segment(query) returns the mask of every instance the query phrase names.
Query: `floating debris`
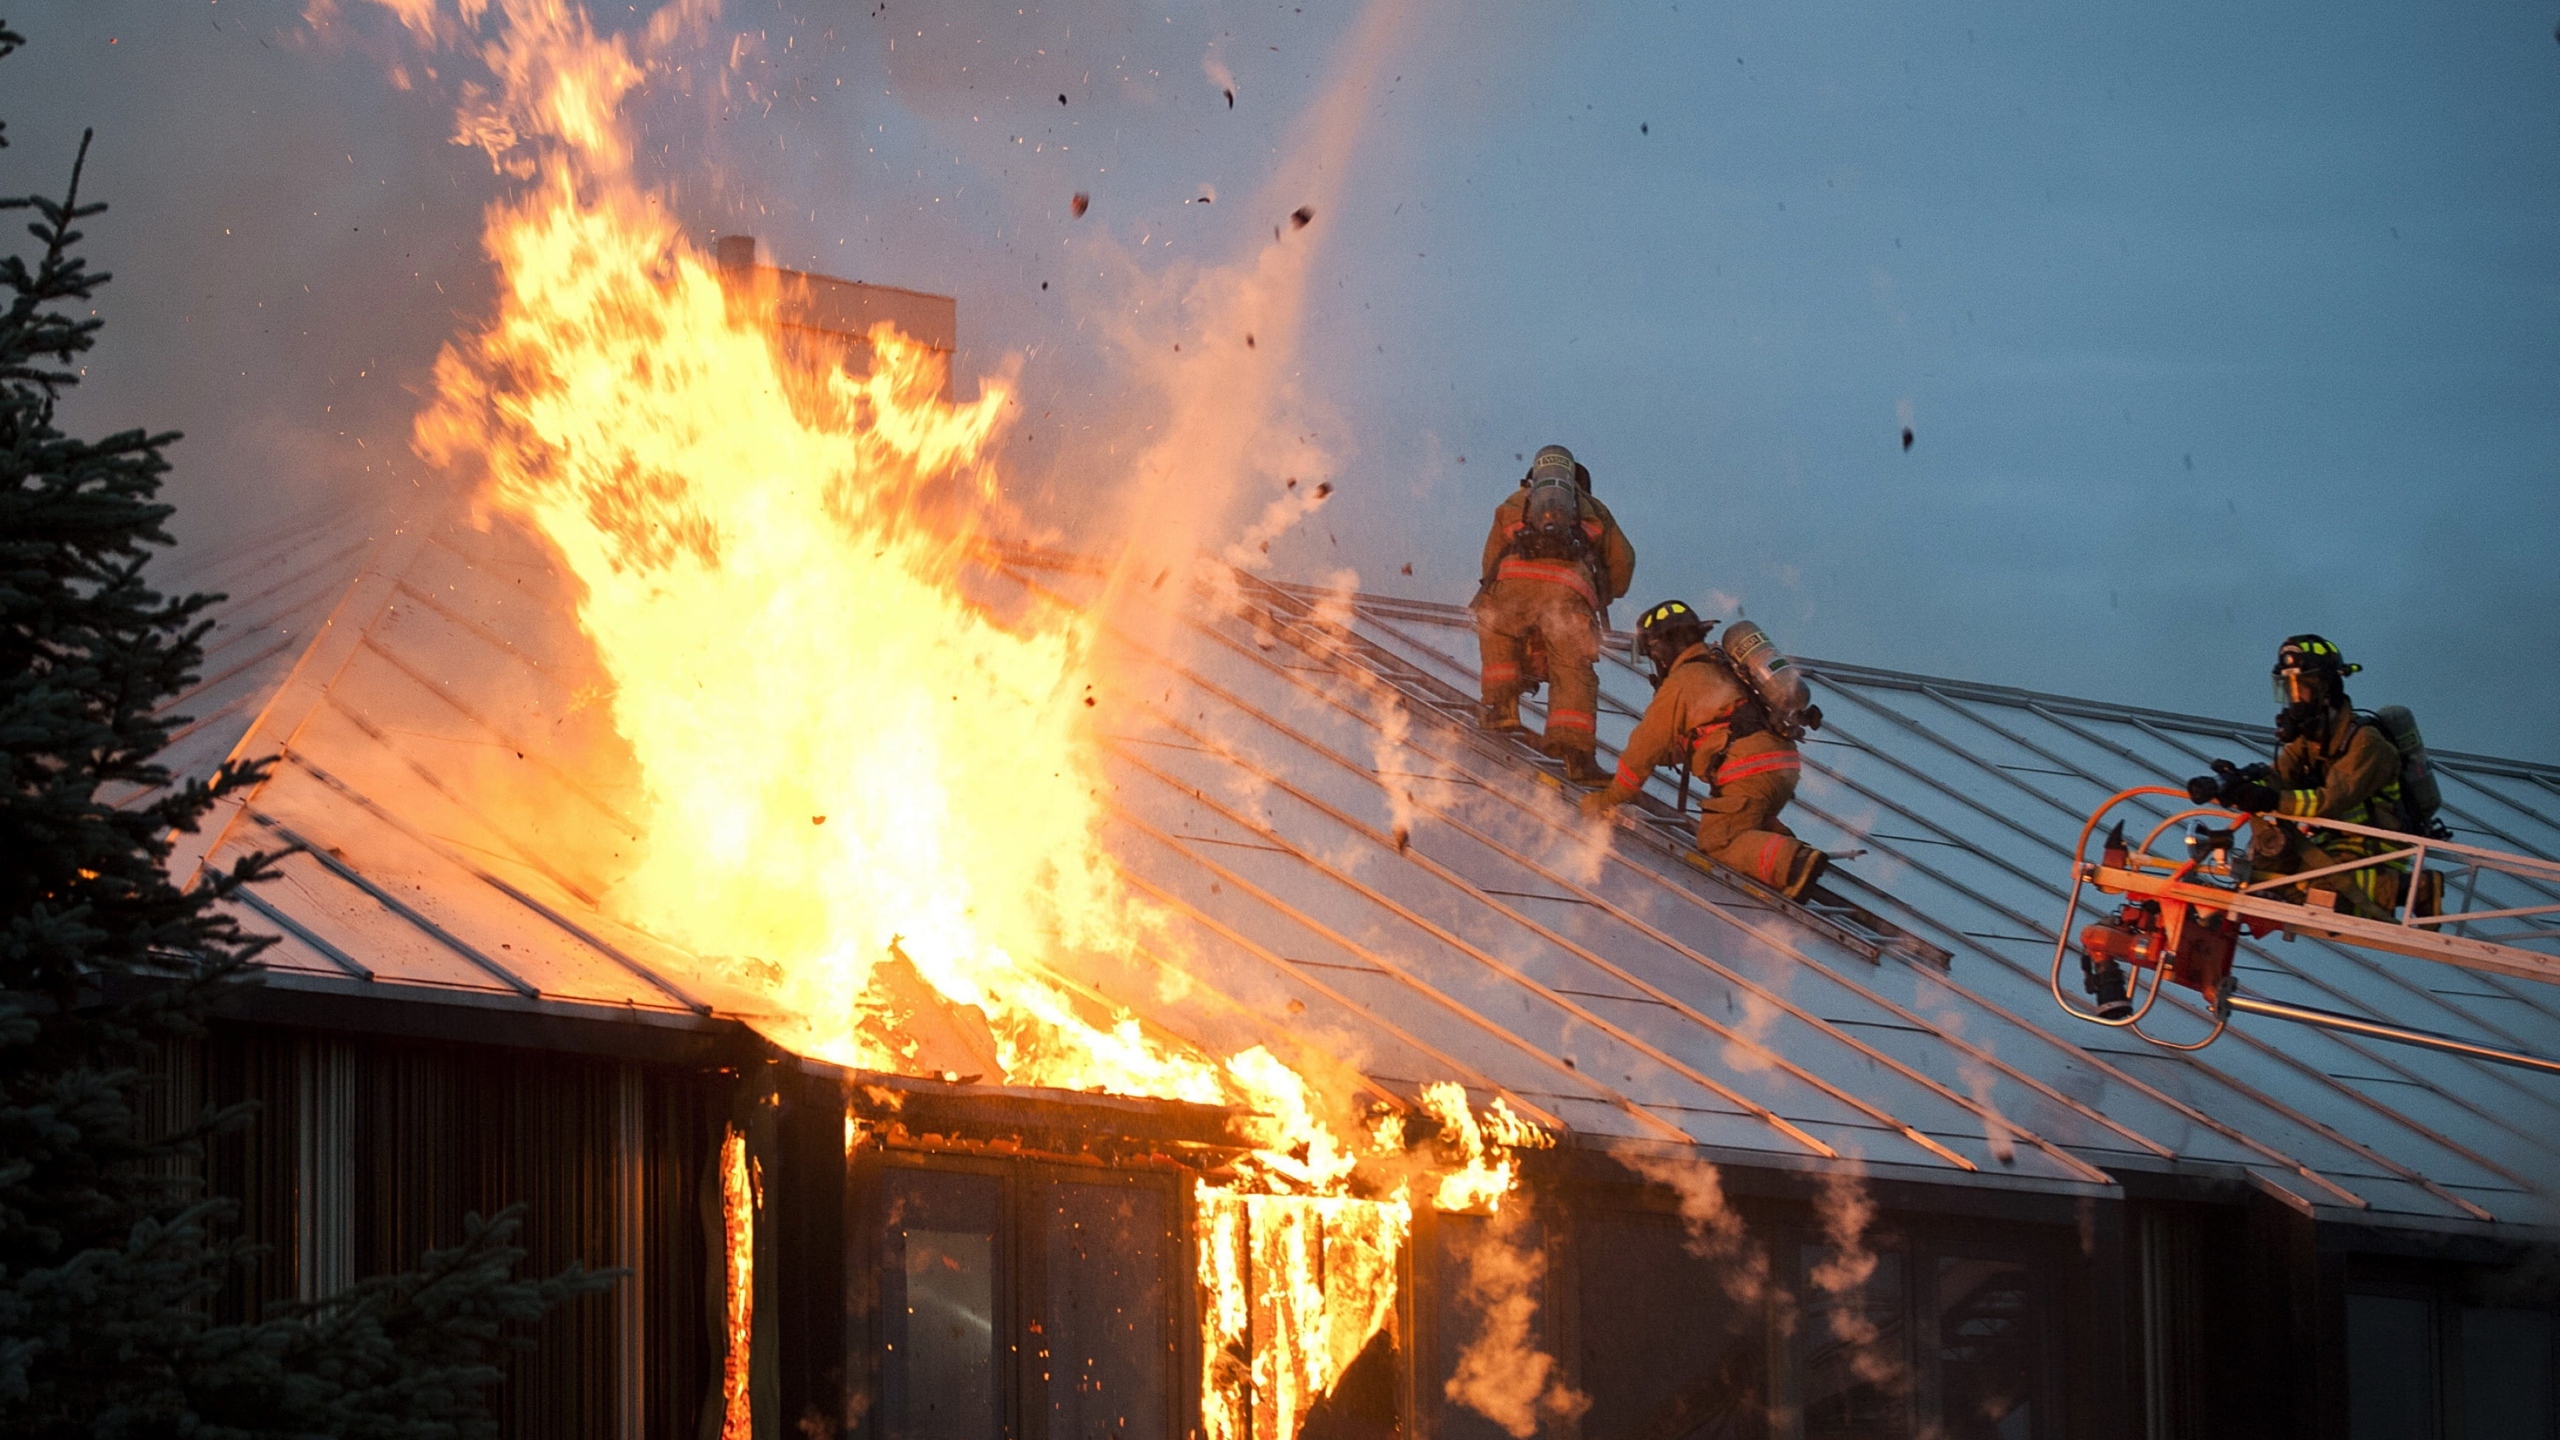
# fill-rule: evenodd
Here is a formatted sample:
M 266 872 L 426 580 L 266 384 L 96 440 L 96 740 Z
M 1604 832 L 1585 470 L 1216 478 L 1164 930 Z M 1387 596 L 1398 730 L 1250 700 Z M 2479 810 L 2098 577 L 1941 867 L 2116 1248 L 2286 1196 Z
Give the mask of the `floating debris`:
M 1081 218 L 1087 213 L 1090 203 L 1089 193 L 1083 192 L 1076 192 L 1073 196 L 1071 202 L 1071 210 L 1074 217 Z

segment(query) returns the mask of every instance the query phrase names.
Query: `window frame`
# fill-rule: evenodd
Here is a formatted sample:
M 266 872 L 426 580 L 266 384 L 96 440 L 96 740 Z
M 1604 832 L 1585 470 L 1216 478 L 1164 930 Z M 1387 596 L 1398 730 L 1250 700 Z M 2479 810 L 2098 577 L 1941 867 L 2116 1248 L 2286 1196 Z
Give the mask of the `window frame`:
M 2463 1440 L 2470 1435 L 2463 1328 L 2466 1313 L 2476 1310 L 2509 1310 L 2544 1315 L 2549 1323 L 2545 1364 L 2545 1404 L 2550 1423 L 2542 1440 L 2560 1440 L 2560 1308 L 2548 1296 L 2500 1294 L 2491 1279 L 2498 1269 L 2466 1266 L 2450 1269 L 2394 1256 L 2352 1256 L 2336 1302 L 2336 1357 L 2345 1382 L 2341 1413 L 2342 1433 L 2352 1433 L 2355 1397 L 2349 1334 L 2351 1307 L 2356 1296 L 2416 1300 L 2428 1306 L 2428 1331 L 2432 1348 L 2431 1411 L 2436 1440 Z
M 2070 1355 L 2059 1303 L 2068 1287 L 2064 1268 L 2080 1260 L 2065 1231 L 2049 1224 L 2007 1225 L 1966 1217 L 1879 1210 L 1865 1237 L 1870 1249 L 1898 1253 L 1906 1269 L 1903 1359 L 1909 1372 L 1905 1436 L 1943 1434 L 1945 1391 L 1940 1345 L 1939 1262 L 1946 1258 L 2016 1263 L 2024 1268 L 2030 1301 L 2030 1440 L 2059 1440 L 2066 1434 L 2064 1369 Z M 1769 1440 L 1804 1440 L 1804 1390 L 1808 1342 L 1815 1321 L 1803 1293 L 1806 1250 L 1828 1244 L 1819 1226 L 1799 1216 L 1771 1228 L 1772 1242 L 1797 1262 L 1782 1278 L 1794 1292 L 1794 1324 L 1789 1327 L 1779 1305 L 1770 1306 L 1773 1418 Z
M 1050 1407 L 1041 1340 L 1030 1328 L 1045 1315 L 1048 1264 L 1045 1198 L 1049 1185 L 1063 1183 L 1161 1191 L 1172 1222 L 1162 1264 L 1163 1323 L 1170 1372 L 1165 1389 L 1165 1436 L 1185 1440 L 1197 1426 L 1199 1357 L 1194 1182 L 1189 1172 L 890 1147 L 866 1147 L 849 1160 L 845 1224 L 855 1243 L 846 1245 L 845 1414 L 856 1418 L 846 1433 L 854 1440 L 885 1440 L 886 1370 L 885 1262 L 888 1190 L 893 1177 L 903 1173 L 971 1174 L 992 1178 L 998 1187 L 995 1323 L 1003 1337 L 996 1371 L 998 1440 L 1049 1440 Z

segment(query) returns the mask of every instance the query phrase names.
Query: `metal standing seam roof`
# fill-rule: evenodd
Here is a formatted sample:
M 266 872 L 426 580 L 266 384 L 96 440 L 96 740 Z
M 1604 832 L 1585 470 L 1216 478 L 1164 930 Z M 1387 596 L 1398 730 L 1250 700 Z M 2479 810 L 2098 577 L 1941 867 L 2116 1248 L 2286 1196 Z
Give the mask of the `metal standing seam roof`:
M 1196 606 L 1165 635 L 1112 635 L 1122 695 L 1108 698 L 1109 846 L 1166 929 L 1136 954 L 1055 961 L 1070 988 L 1212 1054 L 1258 1044 L 1391 1097 L 1446 1078 L 1509 1101 L 1581 1146 L 1700 1150 L 1722 1161 L 1783 1168 L 1855 1161 L 1879 1176 L 2082 1194 L 2108 1193 L 2116 1171 L 2241 1180 L 2321 1217 L 2449 1229 L 2560 1227 L 2560 1077 L 2245 1016 L 2211 1050 L 2184 1056 L 2062 1016 L 2045 991 L 2071 842 L 2090 807 L 2128 784 L 2174 783 L 2213 756 L 2263 753 L 2262 728 L 1849 665 L 1803 661 L 1825 709 L 1790 824 L 1826 849 L 1865 851 L 1829 883 L 1927 944 L 1901 944 L 1780 905 L 1682 863 L 1683 829 L 1663 812 L 1599 834 L 1513 745 L 1472 729 L 1472 623 L 1460 607 L 1267 584 L 1239 574 L 1230 603 Z M 215 817 L 179 862 L 299 844 L 281 879 L 244 901 L 244 921 L 280 936 L 269 985 L 696 1026 L 755 1019 L 756 1002 L 703 982 L 687 956 L 600 913 L 601 878 L 568 872 L 544 833 L 566 811 L 637 833 L 632 797 L 571 758 L 619 743 L 579 685 L 563 584 L 536 543 L 517 532 L 426 523 L 384 540 L 237 748 L 284 757 L 267 784 Z M 2560 1056 L 2560 1012 L 2542 986 L 2307 941 L 2251 945 L 2239 968 L 2251 993 Z M 2447 819 L 2467 840 L 2548 857 L 2560 854 L 2560 767 L 2443 755 Z M 991 605 L 1087 592 L 1092 569 L 1056 556 L 1005 553 L 973 579 Z M 1603 750 L 1623 740 L 1649 689 L 1623 657 L 1603 660 Z M 2480 907 L 2545 898 L 2483 885 Z
M 332 510 L 191 556 L 176 573 L 153 579 L 166 592 L 210 591 L 226 597 L 207 617 L 213 621 L 197 683 L 161 707 L 162 714 L 184 717 L 159 759 L 178 779 L 206 777 L 232 751 L 343 593 L 344 586 L 373 547 L 382 519 L 366 513 Z M 115 803 L 134 804 L 150 792 L 124 789 L 107 797 Z

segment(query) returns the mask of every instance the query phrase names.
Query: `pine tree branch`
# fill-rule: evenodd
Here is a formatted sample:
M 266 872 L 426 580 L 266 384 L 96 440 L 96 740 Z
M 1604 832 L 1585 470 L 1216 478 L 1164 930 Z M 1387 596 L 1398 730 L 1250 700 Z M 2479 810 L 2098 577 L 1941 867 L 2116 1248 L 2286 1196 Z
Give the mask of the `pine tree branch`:
M 502 1355 L 546 1312 L 614 1282 L 575 1266 L 546 1278 L 519 1278 L 518 1209 L 467 1222 L 461 1245 L 427 1252 L 416 1272 L 364 1281 L 343 1295 L 239 1325 L 212 1325 L 206 1301 L 238 1273 L 255 1248 L 223 1236 L 235 1209 L 194 1180 L 209 1140 L 249 1122 L 252 1106 L 208 1107 L 194 1117 L 149 1117 L 143 1105 L 172 1048 L 204 1035 L 214 1005 L 275 938 L 248 933 L 223 903 L 274 875 L 275 854 L 255 853 L 173 877 L 171 835 L 202 823 L 217 800 L 263 779 L 267 761 L 175 781 L 161 758 L 176 720 L 161 707 L 197 681 L 214 595 L 158 595 L 144 577 L 150 559 L 172 544 L 160 490 L 176 435 L 133 430 L 90 441 L 61 432 L 54 410 L 103 323 L 85 304 L 110 277 L 85 268 L 80 223 L 105 209 L 80 197 L 91 137 L 85 134 L 63 195 L 0 200 L 0 209 L 30 211 L 35 255 L 0 255 L 0 680 L 0 1435 L 38 1440 L 184 1435 L 206 1440 L 333 1436 L 378 1440 L 471 1440 L 496 1433 L 485 1400 Z M 141 787 L 130 810 L 100 801 L 105 785 Z M 21 42 L 0 25 L 0 57 Z

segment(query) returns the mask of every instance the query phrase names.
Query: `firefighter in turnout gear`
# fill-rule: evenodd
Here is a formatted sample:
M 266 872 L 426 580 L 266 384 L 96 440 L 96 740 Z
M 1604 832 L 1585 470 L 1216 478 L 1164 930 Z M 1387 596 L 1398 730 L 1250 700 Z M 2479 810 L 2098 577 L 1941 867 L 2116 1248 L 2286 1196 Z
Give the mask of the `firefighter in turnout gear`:
M 1644 612 L 1637 638 L 1653 672 L 1655 695 L 1628 740 L 1611 784 L 1583 801 L 1584 812 L 1601 816 L 1634 799 L 1656 765 L 1685 763 L 1692 775 L 1709 783 L 1696 834 L 1696 848 L 1718 864 L 1799 899 L 1828 868 L 1825 853 L 1798 840 L 1778 817 L 1796 790 L 1801 764 L 1795 738 L 1798 726 L 1819 726 L 1819 709 L 1809 706 L 1799 715 L 1779 716 L 1721 647 L 1707 643 L 1711 622 L 1680 601 L 1667 601 Z
M 1543 681 L 1551 686 L 1542 750 L 1563 760 L 1568 780 L 1594 785 L 1605 777 L 1596 764 L 1597 658 L 1609 603 L 1627 593 L 1634 572 L 1635 553 L 1611 513 L 1591 494 L 1589 474 L 1563 445 L 1549 445 L 1539 450 L 1521 487 L 1499 505 L 1482 554 L 1482 582 L 1471 607 L 1478 625 L 1484 726 L 1494 730 L 1519 730 L 1518 697 Z
M 2325 831 L 2316 845 L 2301 828 L 2282 823 L 2285 816 L 2317 817 L 2397 831 L 2411 829 L 2402 798 L 2401 751 L 2382 730 L 2358 717 L 2344 688 L 2344 678 L 2362 667 L 2345 663 L 2336 645 L 2307 633 L 2284 641 L 2272 673 L 2275 695 L 2283 707 L 2275 722 L 2280 747 L 2274 764 L 2240 767 L 2217 759 L 2212 774 L 2188 781 L 2188 794 L 2197 803 L 2217 803 L 2250 814 L 2252 873 L 2264 877 L 2318 870 L 2398 848 L 2386 840 Z M 2306 890 L 2323 891 L 2356 915 L 2390 919 L 2401 899 L 2406 861 L 2319 878 L 2276 894 L 2300 903 Z

